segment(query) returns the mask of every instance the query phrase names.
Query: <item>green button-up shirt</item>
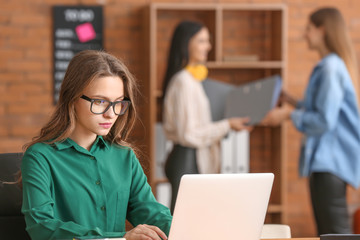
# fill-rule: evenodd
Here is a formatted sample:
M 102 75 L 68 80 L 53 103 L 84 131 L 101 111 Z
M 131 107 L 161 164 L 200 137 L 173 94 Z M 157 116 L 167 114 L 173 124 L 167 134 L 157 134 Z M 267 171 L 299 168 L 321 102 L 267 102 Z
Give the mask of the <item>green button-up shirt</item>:
M 89 152 L 70 139 L 52 145 L 39 143 L 32 146 L 25 152 L 22 163 L 23 202 L 22 211 L 24 213 L 28 232 L 32 238 L 37 240 L 62 239 L 71 239 L 75 237 L 122 237 L 125 233 L 125 219 L 135 226 L 139 224 L 156 225 L 168 235 L 172 218 L 168 209 L 156 201 L 140 164 L 132 150 L 129 148 L 109 143 L 99 136 Z

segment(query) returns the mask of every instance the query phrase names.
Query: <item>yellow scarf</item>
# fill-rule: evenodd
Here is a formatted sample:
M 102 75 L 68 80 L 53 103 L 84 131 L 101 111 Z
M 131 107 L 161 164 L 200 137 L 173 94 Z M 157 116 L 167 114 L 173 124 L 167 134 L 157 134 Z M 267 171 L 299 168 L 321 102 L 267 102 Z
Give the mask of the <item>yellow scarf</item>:
M 208 74 L 208 70 L 206 66 L 202 64 L 192 66 L 188 65 L 185 68 L 187 71 L 191 73 L 191 74 L 196 80 L 201 81 L 202 81 L 206 79 Z

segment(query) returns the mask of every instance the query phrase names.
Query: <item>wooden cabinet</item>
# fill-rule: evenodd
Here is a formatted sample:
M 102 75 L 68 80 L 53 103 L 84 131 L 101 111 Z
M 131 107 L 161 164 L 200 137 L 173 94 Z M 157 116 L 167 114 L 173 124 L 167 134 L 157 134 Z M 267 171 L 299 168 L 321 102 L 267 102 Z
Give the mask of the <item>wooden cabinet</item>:
M 150 162 L 150 173 L 149 180 L 154 190 L 158 183 L 166 181 L 166 179 L 156 177 L 155 166 L 155 124 L 161 121 L 161 105 L 162 87 L 167 61 L 168 51 L 175 26 L 182 20 L 194 20 L 202 22 L 210 29 L 212 48 L 209 54 L 209 60 L 207 64 L 210 78 L 237 85 L 245 83 L 276 74 L 282 75 L 284 88 L 286 88 L 287 24 L 287 10 L 284 5 L 274 4 L 269 5 L 257 4 L 209 4 L 181 3 L 177 4 L 171 3 L 153 3 L 145 12 L 145 31 L 144 42 L 147 46 L 148 57 L 146 62 L 148 71 L 148 78 L 143 81 L 144 96 L 148 104 L 143 121 L 147 131 L 146 138 Z M 250 172 L 274 172 L 275 180 L 269 206 L 266 222 L 281 223 L 286 221 L 286 168 L 284 140 L 286 130 L 285 125 L 278 127 L 256 126 L 250 136 Z

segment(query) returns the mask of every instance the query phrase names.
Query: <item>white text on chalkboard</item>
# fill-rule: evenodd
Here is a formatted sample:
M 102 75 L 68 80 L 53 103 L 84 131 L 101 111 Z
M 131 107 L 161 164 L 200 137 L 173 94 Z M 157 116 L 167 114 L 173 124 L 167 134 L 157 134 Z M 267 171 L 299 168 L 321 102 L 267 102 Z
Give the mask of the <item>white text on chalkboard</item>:
M 68 9 L 64 11 L 65 16 L 65 20 L 69 22 L 89 22 L 93 21 L 94 17 L 94 12 L 90 9 Z

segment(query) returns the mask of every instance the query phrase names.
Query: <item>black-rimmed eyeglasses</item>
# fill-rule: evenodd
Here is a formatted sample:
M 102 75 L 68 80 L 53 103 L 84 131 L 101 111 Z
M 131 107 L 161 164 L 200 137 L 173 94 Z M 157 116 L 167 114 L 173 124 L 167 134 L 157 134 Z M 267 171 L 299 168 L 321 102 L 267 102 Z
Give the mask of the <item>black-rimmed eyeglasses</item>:
M 92 113 L 97 114 L 102 114 L 106 112 L 111 107 L 113 107 L 113 110 L 116 115 L 123 115 L 126 111 L 130 105 L 131 103 L 130 99 L 126 99 L 119 101 L 111 102 L 107 100 L 103 99 L 93 99 L 88 97 L 84 95 L 83 95 L 79 98 L 81 98 L 90 102 L 91 102 L 90 109 Z

